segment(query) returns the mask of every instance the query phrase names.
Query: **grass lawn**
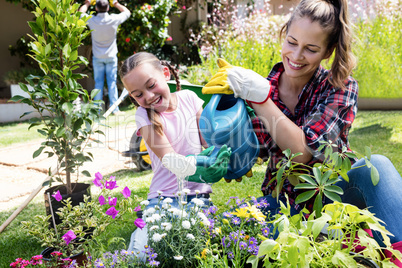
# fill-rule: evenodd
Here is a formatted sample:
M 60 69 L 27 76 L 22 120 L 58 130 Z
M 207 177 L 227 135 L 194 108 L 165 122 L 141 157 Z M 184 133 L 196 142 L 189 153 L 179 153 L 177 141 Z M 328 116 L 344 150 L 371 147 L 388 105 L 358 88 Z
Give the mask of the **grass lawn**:
M 369 146 L 372 152 L 385 155 L 390 158 L 396 167 L 400 174 L 402 174 L 402 163 L 400 157 L 402 149 L 402 111 L 391 112 L 367 111 L 361 111 L 358 114 L 350 134 L 350 142 L 353 149 L 363 154 L 365 146 Z M 43 248 L 29 236 L 26 233 L 21 227 L 21 221 L 28 220 L 38 214 L 45 214 L 45 210 L 43 202 L 43 196 L 37 196 L 0 235 L 0 247 L 3 251 L 0 255 L 0 267 L 8 267 L 10 263 L 19 257 L 26 258 L 39 254 Z M 227 183 L 223 180 L 213 185 L 213 192 L 212 199 L 215 205 L 217 205 L 220 211 L 227 210 L 226 202 L 230 196 L 237 196 L 243 198 L 248 198 L 248 196 L 260 196 L 260 186 L 264 176 L 266 167 L 265 165 L 260 166 L 256 164 L 253 168 L 254 177 L 250 178 L 244 177 L 242 182 L 235 182 Z M 121 170 L 111 174 L 102 174 L 106 177 L 111 175 L 115 176 L 119 186 L 123 187 L 127 186 L 140 198 L 146 198 L 152 175 L 152 171 L 147 171 L 136 173 L 131 170 Z M 124 238 L 128 246 L 131 233 L 134 228 L 132 221 L 128 221 L 128 223 L 122 226 L 113 226 L 100 238 L 106 242 L 110 238 L 117 236 Z M 26 132 L 19 124 L 9 124 L 5 125 L 0 125 L 0 133 L 4 128 L 8 128 L 7 132 L 14 131 L 19 132 L 19 135 L 23 137 Z M 15 209 L 4 212 L 0 212 L 0 223 L 3 223 L 12 213 Z M 3 139 L 3 135 L 0 135 L 0 146 L 4 146 Z M 91 192 L 97 191 L 92 187 Z

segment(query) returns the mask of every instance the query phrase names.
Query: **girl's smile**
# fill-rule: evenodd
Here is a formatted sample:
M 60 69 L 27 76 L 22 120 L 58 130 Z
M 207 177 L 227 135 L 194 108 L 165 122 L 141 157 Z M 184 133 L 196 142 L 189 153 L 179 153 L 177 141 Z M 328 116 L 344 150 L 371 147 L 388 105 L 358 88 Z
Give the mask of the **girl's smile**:
M 151 64 L 147 63 L 143 63 L 132 70 L 123 77 L 122 80 L 129 93 L 141 107 L 152 109 L 159 113 L 172 111 L 176 109 L 176 102 L 177 102 L 175 94 L 171 94 L 169 87 L 166 82 L 170 79 L 170 75 L 169 68 L 165 67 L 161 70 L 157 69 Z

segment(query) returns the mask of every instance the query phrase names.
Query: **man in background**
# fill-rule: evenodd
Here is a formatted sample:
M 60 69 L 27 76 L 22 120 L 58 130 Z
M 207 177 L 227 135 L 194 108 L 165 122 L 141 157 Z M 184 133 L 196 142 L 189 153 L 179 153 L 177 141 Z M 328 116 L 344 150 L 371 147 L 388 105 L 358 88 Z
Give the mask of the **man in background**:
M 108 0 L 96 0 L 95 9 L 97 12 L 96 16 L 92 16 L 87 22 L 88 26 L 92 30 L 91 35 L 92 43 L 93 65 L 95 88 L 101 91 L 95 96 L 94 100 L 102 100 L 105 77 L 107 83 L 109 99 L 109 108 L 117 101 L 118 97 L 117 82 L 116 84 L 118 64 L 117 54 L 118 50 L 117 48 L 116 35 L 118 26 L 124 22 L 130 17 L 131 13 L 126 7 L 122 5 L 116 0 L 111 0 L 112 6 L 118 9 L 121 13 L 117 14 L 110 14 L 108 13 L 110 6 Z M 86 13 L 91 4 L 91 0 L 86 0 L 84 4 L 79 8 L 78 12 Z M 117 106 L 112 113 L 115 115 L 122 113 Z

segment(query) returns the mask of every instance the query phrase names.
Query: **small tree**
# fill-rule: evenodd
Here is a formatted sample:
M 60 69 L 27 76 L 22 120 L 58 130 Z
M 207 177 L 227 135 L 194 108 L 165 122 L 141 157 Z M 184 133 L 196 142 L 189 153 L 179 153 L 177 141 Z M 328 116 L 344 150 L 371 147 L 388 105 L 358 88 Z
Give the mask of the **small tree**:
M 96 93 L 95 89 L 90 96 L 77 81 L 86 75 L 75 72 L 82 64 L 87 65 L 89 61 L 84 57 L 78 55 L 78 49 L 89 32 L 86 26 L 87 17 L 80 18 L 80 13 L 78 12 L 79 4 L 74 4 L 74 0 L 32 0 L 36 8 L 32 12 L 37 19 L 28 23 L 33 32 L 32 41 L 30 45 L 31 57 L 36 61 L 43 72 L 43 77 L 28 76 L 26 80 L 35 90 L 29 91 L 26 85 L 20 84 L 23 90 L 29 94 L 29 98 L 18 96 L 13 97 L 11 101 L 20 101 L 33 107 L 39 114 L 41 118 L 34 118 L 30 120 L 30 127 L 39 126 L 38 131 L 47 138 L 34 153 L 33 158 L 38 156 L 46 149 L 47 157 L 57 156 L 57 167 L 66 173 L 65 181 L 61 178 L 59 172 L 55 179 L 65 184 L 68 193 L 72 193 L 71 180 L 71 173 L 77 173 L 78 181 L 78 169 L 87 161 L 92 161 L 93 157 L 91 153 L 83 151 L 88 144 L 88 137 L 94 133 L 93 126 L 100 118 L 98 114 L 100 101 L 92 101 Z M 82 171 L 83 175 L 90 176 L 89 171 Z

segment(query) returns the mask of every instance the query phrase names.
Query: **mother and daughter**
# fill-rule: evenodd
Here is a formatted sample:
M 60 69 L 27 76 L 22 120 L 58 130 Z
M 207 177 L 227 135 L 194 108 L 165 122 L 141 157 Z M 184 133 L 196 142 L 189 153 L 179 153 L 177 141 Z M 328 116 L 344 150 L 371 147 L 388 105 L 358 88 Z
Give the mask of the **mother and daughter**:
M 262 184 L 263 198 L 271 205 L 267 208 L 271 214 L 278 212 L 279 204 L 272 194 L 283 201 L 286 193 L 295 214 L 303 208 L 294 202 L 298 193 L 287 180 L 279 193 L 274 193 L 276 186 L 267 184 L 276 170 L 276 165 L 283 157 L 282 151 L 290 149 L 292 153 L 303 153 L 294 160 L 311 166 L 321 161 L 323 152 L 318 150 L 323 140 L 337 145 L 339 152 L 344 147 L 351 151 L 348 139 L 348 135 L 357 111 L 358 84 L 350 75 L 356 63 L 351 49 L 352 39 L 352 25 L 349 19 L 347 0 L 302 0 L 295 9 L 290 18 L 280 31 L 283 41 L 281 52 L 282 61 L 276 64 L 266 78 L 250 70 L 232 66 L 223 60 L 218 60 L 219 71 L 203 89 L 203 94 L 232 94 L 247 101 L 254 110 L 257 116 L 252 122 L 261 146 L 261 152 L 270 157 L 265 178 Z M 185 90 L 170 93 L 167 83 L 172 73 L 177 78 L 175 72 L 165 63 L 149 53 L 141 52 L 130 57 L 123 63 L 120 74 L 124 85 L 132 98 L 139 107 L 136 114 L 137 134 L 143 136 L 152 161 L 152 167 L 154 174 L 148 197 L 152 203 L 157 197 L 157 190 L 161 190 L 165 196 L 173 196 L 178 189 L 176 177 L 162 163 L 165 156 L 172 153 L 182 155 L 189 163 L 192 156 L 203 155 L 202 146 L 207 146 L 199 133 L 198 121 L 202 111 L 202 101 L 193 92 Z M 380 155 L 373 155 L 370 162 L 379 170 L 380 181 L 375 187 L 370 180 L 370 168 L 361 167 L 348 172 L 349 182 L 343 180 L 338 184 L 343 190 L 342 200 L 362 208 L 366 207 L 379 218 L 385 222 L 387 230 L 393 234 L 390 239 L 395 249 L 402 248 L 402 228 L 400 222 L 402 218 L 402 178 L 388 158 Z M 199 192 L 199 197 L 206 198 L 206 205 L 212 189 L 210 185 L 202 182 L 214 182 L 225 175 L 228 160 L 230 156 L 230 147 L 221 151 L 214 168 L 218 171 L 215 178 L 209 181 L 207 175 L 212 171 L 204 167 L 197 167 L 196 173 L 190 177 L 187 188 L 191 189 L 190 200 Z M 321 66 L 321 62 L 333 56 L 331 70 L 326 70 Z M 365 166 L 363 160 L 358 160 L 352 167 Z M 381 244 L 382 238 L 374 234 L 374 238 Z M 402 267 L 400 260 L 394 260 L 398 267 Z M 132 242 L 136 240 L 133 233 Z

